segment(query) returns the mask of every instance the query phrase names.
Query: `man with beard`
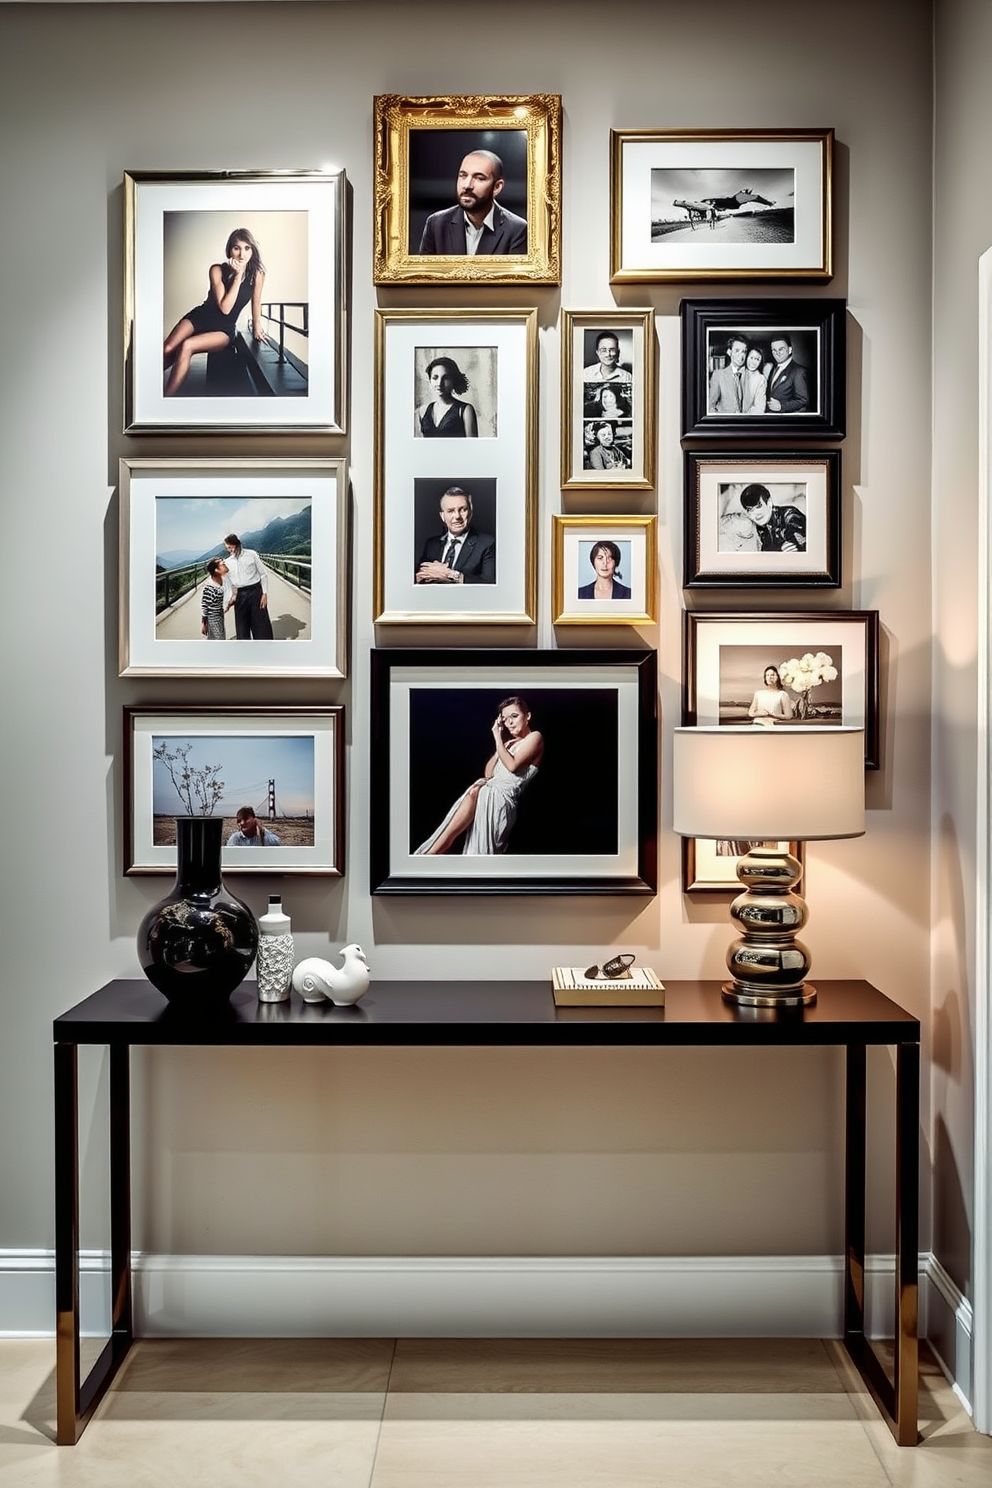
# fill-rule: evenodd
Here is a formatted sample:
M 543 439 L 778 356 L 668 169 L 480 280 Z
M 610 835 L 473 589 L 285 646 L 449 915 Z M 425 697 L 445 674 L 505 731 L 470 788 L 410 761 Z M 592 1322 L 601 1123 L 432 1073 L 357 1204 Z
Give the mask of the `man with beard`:
M 500 207 L 496 200 L 504 185 L 502 160 L 490 150 L 479 150 L 466 155 L 462 161 L 456 183 L 457 206 L 429 215 L 425 224 L 419 252 L 424 255 L 492 255 L 523 254 L 527 253 L 527 223 L 524 219 Z

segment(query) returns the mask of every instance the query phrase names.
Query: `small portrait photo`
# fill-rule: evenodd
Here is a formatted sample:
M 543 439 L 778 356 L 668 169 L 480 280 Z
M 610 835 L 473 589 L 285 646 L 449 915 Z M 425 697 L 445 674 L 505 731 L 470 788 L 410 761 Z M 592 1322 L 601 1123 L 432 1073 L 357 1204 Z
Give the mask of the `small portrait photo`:
M 588 419 L 630 419 L 632 414 L 632 387 L 609 383 L 588 382 L 583 384 L 583 418 Z
M 633 347 L 634 331 L 631 327 L 622 328 L 605 325 L 597 327 L 583 327 L 582 332 L 583 383 L 601 387 L 607 384 L 630 399 L 633 381 Z
M 732 327 L 711 327 L 707 333 L 707 358 L 708 376 L 707 415 L 754 417 L 820 413 L 817 380 L 819 361 L 818 331 L 814 328 L 795 329 L 763 326 L 740 331 Z
M 522 687 L 519 693 L 478 686 L 458 688 L 416 688 L 410 693 L 409 851 L 416 856 L 575 855 L 609 855 L 618 852 L 619 826 L 617 813 L 602 808 L 619 797 L 619 722 L 617 689 L 573 687 Z M 588 789 L 588 762 L 577 740 L 596 740 L 596 789 Z
M 654 619 L 657 575 L 656 517 L 576 516 L 552 516 L 553 551 L 552 556 L 553 624 L 645 624 Z
M 414 522 L 413 582 L 417 585 L 437 585 L 460 591 L 466 586 L 493 585 L 497 584 L 497 480 L 492 477 L 465 477 L 452 478 L 416 477 L 413 482 Z
M 792 244 L 795 240 L 795 169 L 741 166 L 730 168 L 653 168 L 650 172 L 651 209 L 650 242 L 690 240 L 697 233 L 706 233 L 713 244 Z
M 807 544 L 807 482 L 770 482 L 766 483 L 717 483 L 718 520 L 717 549 L 719 553 L 738 552 L 805 553 Z
M 630 471 L 632 462 L 633 423 L 628 419 L 604 417 L 583 420 L 583 466 L 585 470 L 599 472 Z
M 844 646 L 828 640 L 818 647 L 815 637 L 804 640 L 804 650 L 780 648 L 770 655 L 768 646 L 744 645 L 721 645 L 719 651 L 719 720 L 720 724 L 773 727 L 777 724 L 839 725 L 844 722 L 843 710 Z
M 414 436 L 425 438 L 495 438 L 497 434 L 498 387 L 497 382 L 498 347 L 494 346 L 416 346 L 414 350 L 414 379 L 415 401 Z
M 420 255 L 463 256 L 523 255 L 528 252 L 527 202 L 528 135 L 525 129 L 437 129 L 412 127 L 408 137 L 409 181 L 409 252 Z
M 153 845 L 159 848 L 176 844 L 176 815 L 224 817 L 223 841 L 227 860 L 227 849 L 312 847 L 314 843 L 315 743 L 313 736 L 152 735 L 152 779 Z
M 163 396 L 187 398 L 307 397 L 309 381 L 309 311 L 308 214 L 303 211 L 268 211 L 168 210 L 163 213 Z
M 203 497 L 158 495 L 155 499 L 154 620 L 156 641 L 198 641 L 311 640 L 312 539 L 311 534 L 312 500 L 309 495 L 273 497 Z M 145 592 L 152 593 L 151 575 Z

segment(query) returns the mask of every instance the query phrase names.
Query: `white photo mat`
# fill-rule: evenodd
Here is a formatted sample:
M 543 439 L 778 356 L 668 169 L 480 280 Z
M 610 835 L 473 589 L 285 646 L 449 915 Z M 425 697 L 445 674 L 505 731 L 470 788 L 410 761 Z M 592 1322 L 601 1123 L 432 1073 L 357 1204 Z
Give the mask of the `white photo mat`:
M 827 611 L 821 618 L 751 619 L 743 615 L 728 621 L 708 616 L 695 616 L 695 724 L 700 727 L 720 725 L 720 651 L 727 646 L 763 647 L 768 656 L 768 664 L 778 666 L 786 659 L 812 651 L 841 652 L 842 724 L 852 727 L 866 728 L 866 689 L 867 635 L 865 625 L 849 620 L 833 619 Z
M 376 513 L 376 620 L 381 623 L 494 622 L 534 622 L 535 528 L 536 311 L 460 312 L 449 317 L 401 311 L 379 311 L 378 466 Z M 471 493 L 473 478 L 496 482 L 496 584 L 415 584 L 418 550 L 414 488 L 418 478 L 449 482 Z M 496 437 L 424 439 L 414 433 L 414 411 L 424 394 L 416 375 L 416 352 L 423 347 L 442 348 L 457 361 L 459 348 L 494 347 L 496 355 Z
M 709 574 L 766 576 L 773 583 L 775 574 L 796 574 L 819 573 L 828 570 L 829 469 L 826 464 L 800 459 L 791 464 L 769 461 L 766 465 L 759 454 L 746 464 L 697 455 L 698 545 L 698 567 Z M 750 484 L 762 484 L 768 489 L 776 505 L 787 487 L 792 500 L 799 496 L 806 519 L 806 552 L 721 552 L 719 544 L 722 488 L 742 488 Z
M 345 460 L 198 461 L 194 460 L 155 461 L 121 460 L 121 622 L 120 675 L 293 676 L 345 677 L 347 658 L 346 587 L 348 477 Z M 249 511 L 254 502 L 264 511 L 282 499 L 310 499 L 312 557 L 309 638 L 238 641 L 233 636 L 233 617 L 227 619 L 228 639 L 224 643 L 207 641 L 198 634 L 192 639 L 158 639 L 155 609 L 155 566 L 159 545 L 157 527 L 163 501 L 202 503 L 242 500 Z M 232 523 L 219 521 L 213 544 L 221 543 Z M 201 581 L 186 602 L 199 608 Z
M 614 170 L 618 172 L 619 200 L 614 202 L 614 211 L 620 209 L 619 260 L 614 265 L 611 281 L 759 275 L 793 275 L 799 277 L 830 277 L 823 269 L 825 231 L 829 226 L 829 207 L 824 221 L 824 144 L 818 139 L 733 139 L 625 137 L 629 132 L 617 131 L 614 142 Z M 793 243 L 712 242 L 716 236 L 700 227 L 689 242 L 651 241 L 652 211 L 651 173 L 653 169 L 741 171 L 792 167 L 795 173 L 794 236 Z
M 264 710 L 232 709 L 210 713 L 199 710 L 130 710 L 125 721 L 131 732 L 125 743 L 130 767 L 131 800 L 125 803 L 125 821 L 130 823 L 130 840 L 125 844 L 127 873 L 175 873 L 177 864 L 176 846 L 155 846 L 153 830 L 153 751 L 156 739 L 210 739 L 239 738 L 266 739 L 309 738 L 313 740 L 313 846 L 222 847 L 223 873 L 247 871 L 286 872 L 340 875 L 343 870 L 340 856 L 342 796 L 339 764 L 343 741 L 343 707 L 329 706 L 317 709 L 281 710 L 269 717 Z M 262 801 L 250 803 L 261 813 Z M 278 834 L 278 819 L 270 824 Z
M 291 172 L 266 179 L 144 179 L 138 174 L 124 177 L 131 241 L 125 246 L 128 269 L 125 320 L 125 357 L 130 350 L 130 405 L 126 428 L 131 431 L 166 429 L 317 430 L 336 433 L 344 432 L 346 331 L 343 298 L 344 272 L 344 173 L 299 173 L 299 180 Z M 162 343 L 171 325 L 165 309 L 165 213 L 229 213 L 249 220 L 262 213 L 305 213 L 307 220 L 308 386 L 305 394 L 289 397 L 164 397 Z M 209 262 L 223 259 L 223 235 L 202 266 L 202 294 L 195 287 L 187 309 L 207 296 Z M 279 301 L 280 285 L 269 273 L 262 294 L 263 301 Z M 264 261 L 265 244 L 259 237 Z
M 602 518 L 555 516 L 553 520 L 553 623 L 558 624 L 631 624 L 652 622 L 655 616 L 657 572 L 657 521 L 656 517 Z M 601 541 L 613 541 L 621 550 L 621 582 L 632 591 L 629 599 L 579 599 L 578 591 L 597 578 L 590 560 L 591 550 Z

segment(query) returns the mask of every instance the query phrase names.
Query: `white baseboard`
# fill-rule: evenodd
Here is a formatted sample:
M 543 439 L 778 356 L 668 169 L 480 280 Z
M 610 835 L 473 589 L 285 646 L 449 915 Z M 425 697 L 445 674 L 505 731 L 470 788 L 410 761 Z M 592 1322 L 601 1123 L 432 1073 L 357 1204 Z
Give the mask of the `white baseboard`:
M 745 1337 L 837 1337 L 842 1329 L 842 1264 L 840 1256 L 509 1258 L 359 1258 L 154 1255 L 136 1252 L 133 1259 L 135 1332 L 142 1337 L 182 1336 Z M 0 1337 L 52 1336 L 54 1324 L 54 1257 L 52 1251 L 0 1251 Z M 85 1333 L 100 1334 L 109 1328 L 109 1280 L 106 1254 L 87 1251 L 80 1262 L 81 1314 Z M 894 1258 L 870 1257 L 866 1270 L 869 1331 L 884 1337 L 892 1328 Z M 928 1254 L 920 1262 L 943 1303 L 953 1285 Z
M 925 1287 L 920 1289 L 926 1320 L 926 1337 L 944 1372 L 968 1412 L 972 1414 L 973 1382 L 973 1308 L 937 1259 L 932 1254 L 927 1258 Z

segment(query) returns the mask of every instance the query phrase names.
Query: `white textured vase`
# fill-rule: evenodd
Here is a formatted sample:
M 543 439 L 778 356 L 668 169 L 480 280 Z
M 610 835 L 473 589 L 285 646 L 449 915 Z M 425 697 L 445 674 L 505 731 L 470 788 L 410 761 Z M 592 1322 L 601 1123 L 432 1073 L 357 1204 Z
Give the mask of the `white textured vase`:
M 270 895 L 268 912 L 259 919 L 259 941 L 257 957 L 257 984 L 259 1001 L 267 1003 L 281 1002 L 289 999 L 294 957 L 294 945 L 290 917 L 283 913 L 280 895 Z

